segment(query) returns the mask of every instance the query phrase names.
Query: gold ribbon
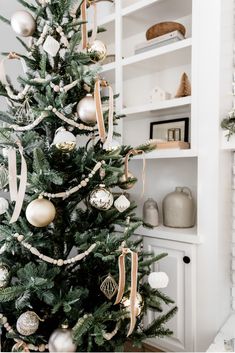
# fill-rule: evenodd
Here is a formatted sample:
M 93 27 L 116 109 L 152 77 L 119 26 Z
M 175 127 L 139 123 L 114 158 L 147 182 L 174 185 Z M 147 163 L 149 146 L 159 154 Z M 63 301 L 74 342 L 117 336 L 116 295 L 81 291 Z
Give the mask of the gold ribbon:
M 8 159 L 9 179 L 9 183 L 10 197 L 12 202 L 15 201 L 15 206 L 13 214 L 10 221 L 10 224 L 15 222 L 18 220 L 22 207 L 24 199 L 26 189 L 27 179 L 27 166 L 26 161 L 23 154 L 23 148 L 20 142 L 17 142 L 18 147 L 21 157 L 21 165 L 20 180 L 19 189 L 17 186 L 17 166 L 16 153 L 16 149 L 10 149 L 8 152 Z
M 125 258 L 127 254 L 131 254 L 131 281 L 130 302 L 130 325 L 127 337 L 130 336 L 133 331 L 135 327 L 136 321 L 136 308 L 137 286 L 138 264 L 138 253 L 134 252 L 128 248 L 122 248 L 122 253 L 119 257 L 119 286 L 115 304 L 119 304 L 121 301 L 123 297 L 125 289 L 126 278 L 125 259 Z
M 82 48 L 83 50 L 87 48 L 89 44 L 88 42 L 87 23 L 87 0 L 83 0 L 83 2 L 81 6 L 81 18 L 83 23 L 82 26 Z M 97 10 L 96 3 L 94 2 L 90 2 L 91 6 L 92 4 L 94 8 L 93 25 L 92 34 L 90 40 L 90 44 L 92 44 L 96 39 L 97 34 L 98 30 L 97 21 Z
M 129 151 L 125 157 L 125 169 L 124 171 L 126 180 L 128 180 L 129 164 L 129 158 L 132 154 L 134 156 L 139 154 L 143 154 L 143 161 L 142 178 L 143 187 L 142 189 L 142 193 L 141 197 L 145 196 L 144 195 L 145 189 L 145 181 L 146 169 L 146 165 L 145 152 L 143 150 L 139 150 L 133 149 Z

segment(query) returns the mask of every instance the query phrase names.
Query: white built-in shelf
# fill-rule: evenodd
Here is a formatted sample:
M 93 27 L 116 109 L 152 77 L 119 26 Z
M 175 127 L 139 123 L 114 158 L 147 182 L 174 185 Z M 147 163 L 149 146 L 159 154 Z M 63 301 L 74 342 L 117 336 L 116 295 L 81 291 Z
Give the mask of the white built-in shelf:
M 117 63 L 113 62 L 102 66 L 101 72 L 101 76 L 106 79 L 109 83 L 114 84 L 115 80 L 115 70 L 116 64 Z
M 102 67 L 102 71 L 101 71 L 102 73 L 107 72 L 114 70 L 115 70 L 115 62 L 111 62 L 111 63 L 103 65 Z
M 128 117 L 133 115 L 136 119 L 137 115 L 140 118 L 150 116 L 156 116 L 159 114 L 160 116 L 165 115 L 170 115 L 180 113 L 188 113 L 190 110 L 192 99 L 191 95 L 190 97 L 176 98 L 172 99 L 154 103 L 138 106 L 133 107 L 125 108 L 122 110 L 122 114 L 126 115 Z
M 144 158 L 149 159 L 155 159 L 174 158 L 192 158 L 197 157 L 197 152 L 191 149 L 157 149 L 148 153 L 145 153 Z M 133 160 L 141 160 L 143 159 L 143 155 L 138 155 L 134 157 L 133 156 Z
M 107 30 L 111 28 L 106 28 L 107 24 L 109 26 L 107 27 L 114 26 L 115 22 L 115 13 L 113 13 L 108 15 L 107 15 L 101 19 L 99 20 L 98 21 L 98 27 L 105 27 Z M 93 18 L 91 22 L 90 20 L 88 23 L 88 30 L 92 30 L 93 29 L 92 25 L 93 27 Z

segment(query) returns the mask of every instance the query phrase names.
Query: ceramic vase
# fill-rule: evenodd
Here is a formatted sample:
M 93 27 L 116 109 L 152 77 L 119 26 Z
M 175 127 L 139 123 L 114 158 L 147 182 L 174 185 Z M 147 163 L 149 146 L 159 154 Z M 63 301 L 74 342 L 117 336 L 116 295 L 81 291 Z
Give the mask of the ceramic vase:
M 149 224 L 154 227 L 160 226 L 159 225 L 159 212 L 157 203 L 154 199 L 150 198 L 144 203 L 143 210 L 143 218 L 145 223 Z

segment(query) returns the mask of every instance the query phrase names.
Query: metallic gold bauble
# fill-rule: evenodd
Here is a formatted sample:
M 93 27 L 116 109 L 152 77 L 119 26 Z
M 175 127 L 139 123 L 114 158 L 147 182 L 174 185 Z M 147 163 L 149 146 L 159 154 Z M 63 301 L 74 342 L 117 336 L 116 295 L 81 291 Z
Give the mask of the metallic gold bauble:
M 66 328 L 62 328 L 60 329 L 56 329 L 52 334 L 49 339 L 49 352 L 76 352 L 76 346 L 73 341 L 72 332 L 70 329 Z
M 137 292 L 136 299 L 135 308 L 136 306 L 136 316 L 139 316 L 141 313 L 143 306 L 143 300 L 141 295 Z M 128 312 L 130 312 L 130 298 L 126 297 L 122 297 L 124 298 L 122 299 L 121 303 Z
M 97 119 L 96 118 L 96 107 L 94 99 L 92 95 L 91 94 L 87 94 L 83 99 L 81 99 L 77 106 L 77 112 L 80 119 L 81 120 L 85 123 L 88 124 L 92 124 L 92 125 L 96 124 Z
M 125 173 L 120 177 L 119 178 L 119 187 L 124 190 L 131 189 L 134 185 L 136 181 L 136 179 L 134 175 L 130 172 L 128 172 L 128 177 L 127 179 Z
M 106 186 L 101 184 L 98 188 L 94 189 L 90 194 L 89 203 L 90 201 L 91 206 L 92 206 L 99 210 L 107 210 L 111 208 L 113 204 L 114 200 L 113 196 L 111 192 L 104 187 Z
M 94 59 L 96 61 L 101 61 L 105 59 L 107 55 L 107 50 L 106 46 L 103 42 L 99 40 L 95 40 L 92 44 L 90 44 L 88 48 L 88 52 L 92 54 L 93 57 L 91 58 Z
M 53 143 L 56 147 L 58 149 L 62 152 L 70 152 L 74 150 L 76 146 L 76 138 L 71 132 L 67 131 L 66 130 L 64 127 L 60 127 L 62 128 L 57 129 L 54 139 Z
M 34 18 L 33 17 L 29 12 L 23 10 L 21 11 L 17 11 L 12 15 L 11 20 L 11 24 L 12 28 L 17 34 L 21 36 L 26 37 L 32 36 L 35 31 L 36 27 L 36 23 Z
M 37 330 L 39 326 L 39 318 L 37 314 L 35 312 L 31 311 L 24 312 L 26 313 L 21 314 L 17 321 L 16 326 L 17 330 L 21 335 L 25 336 L 29 336 L 35 333 Z
M 29 223 L 36 227 L 44 227 L 50 224 L 54 219 L 56 214 L 56 210 L 53 204 L 53 203 L 46 199 L 39 197 L 39 198 L 33 201 L 27 206 L 26 213 L 26 217 Z
M 0 289 L 7 287 L 10 281 L 10 269 L 6 264 L 2 263 L 0 263 Z
M 8 202 L 5 198 L 1 197 L 0 198 L 0 215 L 4 214 L 7 210 L 9 206 Z

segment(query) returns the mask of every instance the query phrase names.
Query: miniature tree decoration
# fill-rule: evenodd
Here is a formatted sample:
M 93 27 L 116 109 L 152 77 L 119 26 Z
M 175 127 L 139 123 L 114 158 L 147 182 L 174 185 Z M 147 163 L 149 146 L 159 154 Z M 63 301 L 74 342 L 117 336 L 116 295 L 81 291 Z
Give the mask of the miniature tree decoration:
M 189 80 L 188 75 L 185 73 L 183 73 L 180 84 L 175 97 L 177 98 L 191 96 L 191 84 Z

